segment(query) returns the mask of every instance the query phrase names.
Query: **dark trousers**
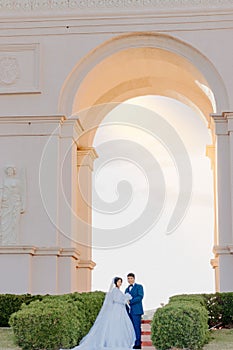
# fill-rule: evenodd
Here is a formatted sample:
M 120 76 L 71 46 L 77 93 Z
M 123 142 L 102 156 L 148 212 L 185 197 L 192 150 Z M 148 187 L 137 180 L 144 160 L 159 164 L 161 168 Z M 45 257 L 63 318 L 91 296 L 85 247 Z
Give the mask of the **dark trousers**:
M 136 346 L 141 346 L 141 315 L 136 315 L 129 313 L 130 318 L 133 324 L 136 335 L 135 347 Z

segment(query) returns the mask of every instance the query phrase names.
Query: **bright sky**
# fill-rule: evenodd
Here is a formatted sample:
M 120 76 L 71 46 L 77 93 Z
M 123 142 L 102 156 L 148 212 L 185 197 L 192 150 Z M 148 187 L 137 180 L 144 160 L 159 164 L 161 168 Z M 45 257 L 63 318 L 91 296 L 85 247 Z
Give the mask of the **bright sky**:
M 110 112 L 97 132 L 94 143 L 99 157 L 95 162 L 93 178 L 93 259 L 97 264 L 93 272 L 93 290 L 107 290 L 113 277 L 118 276 L 123 277 L 122 291 L 127 285 L 127 272 L 136 273 L 136 282 L 143 284 L 145 292 L 144 303 L 145 310 L 153 309 L 168 301 L 169 296 L 176 294 L 210 292 L 214 291 L 214 273 L 209 261 L 213 256 L 213 182 L 209 159 L 205 156 L 206 145 L 211 144 L 211 137 L 204 118 L 187 106 L 172 99 L 156 96 L 146 96 L 129 100 Z M 191 201 L 188 208 L 179 207 L 183 219 L 171 233 L 167 234 L 167 227 L 176 204 L 179 193 L 184 190 L 184 198 L 188 198 L 189 192 L 179 180 L 178 171 L 185 169 L 186 179 L 193 181 Z M 192 175 L 189 171 L 185 154 L 186 150 L 191 163 Z M 175 147 L 183 140 L 183 147 Z

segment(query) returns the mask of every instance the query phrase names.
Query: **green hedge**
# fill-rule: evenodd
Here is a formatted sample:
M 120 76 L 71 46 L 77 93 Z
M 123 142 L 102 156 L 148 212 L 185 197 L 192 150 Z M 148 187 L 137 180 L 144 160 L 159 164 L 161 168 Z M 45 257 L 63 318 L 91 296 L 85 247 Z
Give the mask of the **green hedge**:
M 12 313 L 18 311 L 23 303 L 28 304 L 32 301 L 37 299 L 41 300 L 43 297 L 39 295 L 31 296 L 33 295 L 27 294 L 22 295 L 6 294 L 0 295 L 0 327 L 8 327 L 9 325 L 9 319 Z
M 169 298 L 169 303 L 178 302 L 188 302 L 194 304 L 199 304 L 197 305 L 202 306 L 206 307 L 206 300 L 204 296 L 205 295 L 199 294 L 182 294 L 180 295 L 176 295 Z
M 28 305 L 23 305 L 22 309 L 12 315 L 10 319 L 10 324 L 13 329 L 17 345 L 19 345 L 24 350 L 34 349 L 37 350 L 41 349 L 54 350 L 73 347 L 78 344 L 83 337 L 88 332 L 94 321 L 102 305 L 105 293 L 101 292 L 94 292 L 90 293 L 76 293 L 60 296 L 47 296 L 41 301 L 35 301 Z
M 223 327 L 232 327 L 233 325 L 233 295 L 232 291 L 227 293 L 203 294 L 203 295 L 205 299 L 205 304 L 207 311 L 208 309 L 209 317 L 209 325 L 210 327 L 214 327 L 219 325 Z
M 4 327 L 8 325 L 8 321 L 11 314 L 14 313 L 10 323 L 13 328 L 17 342 L 23 349 L 48 349 L 55 350 L 61 347 L 72 347 L 77 344 L 85 334 L 89 331 L 97 316 L 104 299 L 105 293 L 101 292 L 92 292 L 88 293 L 76 293 L 59 296 L 33 296 L 28 294 L 22 295 L 16 295 L 10 294 L 0 295 L 0 326 Z M 186 347 L 187 340 L 189 340 L 189 349 L 195 349 L 196 344 L 202 344 L 206 335 L 207 313 L 208 311 L 208 323 L 210 327 L 220 325 L 225 327 L 229 327 L 233 325 L 233 293 L 216 293 L 214 294 L 205 294 L 177 295 L 170 298 L 168 305 L 161 309 L 158 309 L 154 316 L 152 334 L 154 344 L 161 350 L 167 349 L 168 344 L 178 347 Z M 16 313 L 21 307 L 23 302 L 22 310 Z M 195 328 L 193 323 L 191 319 L 195 320 Z
M 165 350 L 174 347 L 181 348 L 198 349 L 208 342 L 209 335 L 208 326 L 208 315 L 207 310 L 196 303 L 193 305 L 188 303 L 187 301 L 183 302 L 173 301 L 164 307 L 157 310 L 154 315 L 151 327 L 151 336 L 153 344 L 158 350 Z
M 169 303 L 176 302 L 183 302 L 187 301 L 193 304 L 198 303 L 203 306 L 207 309 L 209 315 L 208 320 L 209 327 L 217 327 L 218 325 L 222 327 L 233 327 L 233 292 L 227 292 L 229 293 L 224 293 L 202 294 L 191 294 L 175 295 L 169 299 Z
M 105 293 L 103 292 L 98 291 L 94 292 L 91 292 L 78 294 L 78 293 L 71 294 L 71 298 L 76 302 L 77 302 L 81 303 L 82 307 L 83 315 L 83 332 L 82 337 L 87 334 L 90 329 L 95 321 L 96 318 L 98 314 L 103 303 L 105 297 Z
M 224 327 L 233 325 L 233 293 L 231 292 L 227 292 L 229 293 L 221 293 L 222 311 L 222 324 Z
M 79 325 L 80 320 L 77 316 L 78 312 L 77 308 L 71 303 L 60 300 L 50 300 L 49 302 L 37 301 L 31 303 L 28 307 L 24 307 L 19 311 L 11 316 L 10 323 L 13 329 L 16 342 L 23 350 L 38 349 L 45 349 L 50 350 L 74 347 L 77 343 L 77 336 L 79 335 L 80 323 Z

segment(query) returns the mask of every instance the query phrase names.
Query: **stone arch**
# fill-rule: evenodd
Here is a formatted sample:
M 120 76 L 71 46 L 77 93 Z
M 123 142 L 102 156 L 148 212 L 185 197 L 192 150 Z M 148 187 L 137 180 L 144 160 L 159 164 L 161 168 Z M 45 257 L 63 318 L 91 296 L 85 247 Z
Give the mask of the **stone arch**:
M 59 113 L 79 120 L 80 124 L 85 136 L 79 139 L 79 159 L 84 158 L 87 163 L 89 158 L 93 160 L 96 156 L 93 152 L 92 145 L 96 129 L 108 112 L 118 104 L 133 97 L 145 95 L 160 95 L 174 98 L 196 109 L 206 120 L 208 127 L 211 123 L 210 113 L 221 113 L 229 108 L 229 101 L 223 80 L 211 61 L 195 48 L 180 40 L 168 35 L 157 33 L 130 33 L 111 39 L 94 49 L 75 66 L 65 81 L 60 94 L 58 109 Z M 84 170 L 83 175 L 86 192 L 89 193 L 91 188 L 91 178 Z M 214 174 L 216 170 L 215 161 L 215 149 L 214 145 L 209 148 L 209 155 L 212 159 L 212 165 Z M 215 260 L 213 264 L 216 274 L 216 289 L 219 290 L 219 265 Z M 86 208 L 85 217 L 91 218 L 90 208 Z M 217 197 L 215 192 L 215 218 L 216 216 L 216 203 Z M 215 232 L 215 244 L 218 240 L 218 236 Z M 214 128 L 212 128 L 213 134 L 213 140 L 215 140 Z M 79 169 L 83 168 L 80 160 Z M 86 256 L 90 255 L 88 250 Z
M 229 105 L 227 93 L 222 78 L 208 58 L 187 43 L 168 35 L 157 33 L 130 33 L 111 39 L 94 49 L 75 66 L 67 78 L 62 88 L 59 101 L 58 112 L 67 116 L 76 115 L 81 111 L 92 106 L 111 102 L 120 103 L 132 97 L 148 94 L 158 94 L 174 98 L 192 106 L 195 105 L 209 121 L 209 114 L 213 112 L 220 113 L 228 109 Z M 114 81 L 113 75 L 109 77 L 109 81 L 104 84 L 103 70 L 112 71 L 117 67 L 118 61 L 124 73 L 128 67 L 128 80 L 126 76 Z M 122 62 L 126 62 L 133 58 L 133 67 L 122 66 Z M 96 93 L 93 82 L 98 80 L 99 93 Z M 140 74 L 132 74 L 136 67 L 141 67 Z M 152 71 L 147 67 L 151 65 Z M 183 78 L 178 81 L 176 77 Z M 161 71 L 165 74 L 160 75 Z

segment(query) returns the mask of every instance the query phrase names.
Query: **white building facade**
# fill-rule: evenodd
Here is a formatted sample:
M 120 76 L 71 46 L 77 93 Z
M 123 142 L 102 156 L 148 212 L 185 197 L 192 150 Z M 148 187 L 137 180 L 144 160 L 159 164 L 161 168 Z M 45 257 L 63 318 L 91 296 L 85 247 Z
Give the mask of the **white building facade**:
M 93 139 L 98 126 L 109 111 L 116 105 L 133 97 L 145 95 L 159 95 L 174 98 L 192 107 L 205 117 L 212 134 L 213 143 L 207 146 L 207 154 L 210 158 L 214 175 L 215 215 L 214 247 L 212 265 L 215 270 L 216 291 L 233 291 L 233 254 L 233 64 L 233 49 L 231 44 L 233 35 L 233 0 L 26 0 L 1 0 L 0 5 L 0 197 L 1 204 L 0 219 L 0 293 L 49 293 L 56 294 L 91 290 L 91 274 L 95 264 L 92 260 L 91 200 L 93 163 L 97 155 L 93 146 Z

